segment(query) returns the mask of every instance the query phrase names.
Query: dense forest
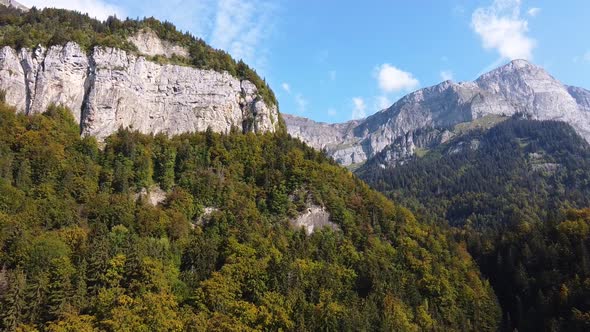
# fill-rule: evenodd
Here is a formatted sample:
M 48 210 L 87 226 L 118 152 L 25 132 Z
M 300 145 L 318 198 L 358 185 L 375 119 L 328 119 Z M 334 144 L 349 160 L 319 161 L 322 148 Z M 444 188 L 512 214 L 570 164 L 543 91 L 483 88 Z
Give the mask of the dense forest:
M 510 119 L 488 130 L 473 130 L 399 167 L 382 169 L 377 163 L 369 163 L 358 172 L 361 177 L 393 199 L 409 206 L 424 219 L 455 226 L 457 239 L 464 242 L 485 276 L 490 279 L 504 312 L 503 329 L 507 331 L 553 331 L 558 330 L 585 331 L 590 329 L 590 235 L 588 231 L 590 225 L 589 210 L 571 210 L 590 206 L 590 147 L 569 125 L 559 122 Z
M 182 34 L 171 22 L 161 22 L 155 18 L 131 19 L 121 20 L 115 17 L 110 17 L 104 22 L 91 18 L 86 14 L 68 10 L 47 8 L 40 11 L 34 7 L 27 12 L 23 12 L 14 8 L 0 5 L 0 34 L 1 46 L 10 46 L 16 49 L 25 48 L 34 48 L 40 45 L 47 47 L 55 45 L 62 45 L 71 41 L 78 43 L 81 47 L 89 52 L 96 46 L 119 48 L 131 52 L 137 52 L 137 48 L 126 39 L 143 29 L 149 29 L 155 32 L 160 38 L 188 48 L 191 58 L 175 57 L 168 59 L 157 57 L 149 60 L 164 62 L 171 62 L 177 64 L 218 71 L 226 71 L 237 78 L 250 81 L 256 85 L 260 94 L 266 103 L 278 105 L 275 95 L 266 82 L 252 69 L 242 61 L 235 61 L 226 51 L 213 49 L 201 39 L 195 37 L 187 32 Z
M 469 253 L 442 230 L 428 225 L 374 191 L 344 168 L 284 133 L 260 135 L 235 133 L 220 135 L 210 131 L 169 138 L 122 130 L 108 138 L 101 149 L 93 137 L 81 137 L 69 110 L 53 106 L 44 114 L 29 116 L 17 114 L 9 107 L 0 103 L 0 329 L 26 331 L 362 331 L 495 331 L 500 323 L 500 310 L 490 285 L 481 276 Z M 288 223 L 311 205 L 325 206 L 338 229 L 319 229 L 309 235 Z M 154 206 L 142 191 L 159 188 L 166 192 L 164 200 Z

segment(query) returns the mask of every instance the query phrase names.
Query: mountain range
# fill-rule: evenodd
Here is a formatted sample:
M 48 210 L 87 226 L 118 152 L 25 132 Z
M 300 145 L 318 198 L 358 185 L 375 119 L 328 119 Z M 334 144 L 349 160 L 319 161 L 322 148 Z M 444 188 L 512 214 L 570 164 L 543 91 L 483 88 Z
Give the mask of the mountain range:
M 431 330 L 458 331 L 496 331 L 501 320 L 501 309 L 489 282 L 483 279 L 472 257 L 440 227 L 419 221 L 411 212 L 384 197 L 322 153 L 287 135 L 273 91 L 251 67 L 168 23 L 153 18 L 120 20 L 112 16 L 103 23 L 78 12 L 48 8 L 23 11 L 0 6 L 0 287 L 0 331 L 408 331 Z
M 402 98 L 390 107 L 366 118 L 337 124 L 318 123 L 308 119 L 290 115 L 284 115 L 288 131 L 293 136 L 299 138 L 311 146 L 324 151 L 342 165 L 351 165 L 363 163 L 383 150 L 389 150 L 389 160 L 394 163 L 413 155 L 422 148 L 447 141 L 455 135 L 453 128 L 460 124 L 473 122 L 483 118 L 498 117 L 507 117 L 517 114 L 522 114 L 528 118 L 539 120 L 558 120 L 568 123 L 586 140 L 590 140 L 590 90 L 564 85 L 553 77 L 542 68 L 524 60 L 515 60 L 503 66 L 484 74 L 474 81 L 457 83 L 448 81 L 410 93 Z

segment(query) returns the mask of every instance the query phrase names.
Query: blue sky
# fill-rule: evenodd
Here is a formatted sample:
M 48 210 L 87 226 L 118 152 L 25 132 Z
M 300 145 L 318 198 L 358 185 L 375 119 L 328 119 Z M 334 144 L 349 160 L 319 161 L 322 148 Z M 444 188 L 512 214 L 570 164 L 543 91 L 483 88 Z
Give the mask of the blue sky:
M 77 9 L 102 19 L 114 11 L 119 16 L 141 17 L 152 16 L 171 21 L 183 30 L 189 30 L 214 46 L 229 51 L 235 58 L 242 58 L 267 79 L 279 99 L 281 111 L 327 122 L 340 122 L 369 115 L 391 104 L 410 91 L 439 83 L 444 79 L 459 81 L 472 80 L 482 73 L 515 58 L 525 58 L 544 67 L 557 78 L 567 84 L 590 88 L 590 0 L 439 0 L 421 1 L 367 0 L 363 1 L 307 0 L 21 0 L 23 4 Z

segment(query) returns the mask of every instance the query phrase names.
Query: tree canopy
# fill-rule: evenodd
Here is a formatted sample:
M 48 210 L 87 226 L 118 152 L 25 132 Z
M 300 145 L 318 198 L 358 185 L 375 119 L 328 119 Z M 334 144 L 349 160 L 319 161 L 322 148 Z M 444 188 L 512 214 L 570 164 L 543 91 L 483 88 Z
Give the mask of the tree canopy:
M 374 191 L 347 170 L 284 133 L 262 135 L 233 133 L 224 136 L 210 131 L 173 137 L 144 135 L 124 129 L 109 137 L 101 150 L 93 137 L 81 137 L 68 110 L 52 106 L 46 113 L 27 117 L 2 104 L 0 108 L 0 281 L 0 328 L 8 330 L 87 331 L 102 330 L 165 331 L 202 330 L 365 331 L 374 330 L 495 331 L 499 323 L 499 306 L 488 282 L 482 279 L 468 252 L 442 231 L 427 225 Z M 308 235 L 288 222 L 313 204 L 325 207 L 339 230 L 325 228 Z M 154 191 L 157 186 L 167 191 L 163 202 L 153 206 L 142 190 Z

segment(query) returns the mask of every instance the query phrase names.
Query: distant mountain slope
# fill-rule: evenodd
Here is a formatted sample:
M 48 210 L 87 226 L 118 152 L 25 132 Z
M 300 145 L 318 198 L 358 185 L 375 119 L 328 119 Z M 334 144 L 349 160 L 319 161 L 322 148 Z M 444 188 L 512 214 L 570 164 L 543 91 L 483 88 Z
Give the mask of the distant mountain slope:
M 432 150 L 436 150 L 440 144 L 444 144 L 457 137 L 460 137 L 472 131 L 478 131 L 488 129 L 509 118 L 505 116 L 493 115 L 487 115 L 472 121 L 460 123 L 454 126 L 446 128 L 426 128 L 417 130 L 398 137 L 393 143 L 389 145 L 369 159 L 360 167 L 363 169 L 369 169 L 373 167 L 387 168 L 405 164 L 410 161 L 415 157 L 421 157 Z
M 303 128 L 299 125 L 301 121 L 293 121 L 292 117 L 286 118 L 288 132 L 319 149 L 326 148 L 328 154 L 344 165 L 363 162 L 406 135 L 421 130 L 449 128 L 459 123 L 468 122 L 490 115 L 510 116 L 516 113 L 528 114 L 532 119 L 564 121 L 572 125 L 580 135 L 590 140 L 590 114 L 589 91 L 582 89 L 563 85 L 540 67 L 523 60 L 515 60 L 508 64 L 483 75 L 474 82 L 455 83 L 447 81 L 435 86 L 422 89 L 405 96 L 389 108 L 381 111 L 365 119 L 344 124 L 327 125 L 338 133 L 340 141 L 325 140 L 325 131 L 317 130 L 318 126 L 309 123 Z M 340 130 L 347 127 L 345 132 Z
M 489 129 L 473 129 L 406 159 L 404 163 L 395 167 L 382 160 L 386 153 L 381 153 L 361 167 L 357 172 L 365 181 L 391 198 L 409 206 L 426 220 L 436 220 L 456 226 L 456 237 L 463 240 L 485 276 L 490 279 L 504 312 L 503 331 L 587 331 L 590 326 L 590 249 L 590 210 L 570 211 L 590 206 L 590 145 L 565 122 L 522 120 L 512 118 L 504 121 Z
M 469 224 L 473 227 L 498 228 L 511 222 L 525 206 L 530 213 L 527 217 L 534 221 L 544 220 L 551 207 L 559 207 L 566 203 L 578 207 L 590 206 L 590 145 L 567 124 L 554 121 L 517 120 L 513 118 L 505 121 L 488 130 L 474 129 L 409 159 L 402 166 L 390 167 L 380 161 L 370 160 L 356 172 L 359 176 L 377 189 L 395 198 L 413 205 L 418 202 L 434 215 L 447 220 L 455 226 Z
M 359 125 L 362 121 L 351 121 L 340 124 L 319 123 L 306 118 L 287 114 L 283 115 L 289 134 L 302 140 L 309 145 L 319 150 L 323 150 L 343 164 L 348 164 L 361 162 L 365 158 L 365 154 L 361 147 L 357 146 L 358 140 L 354 135 L 354 128 Z M 347 144 L 349 144 L 350 150 L 345 149 Z M 341 160 L 350 160 L 350 162 L 344 162 Z
M 567 87 L 569 93 L 574 97 L 579 107 L 585 111 L 590 112 L 590 91 L 582 88 L 570 86 Z

